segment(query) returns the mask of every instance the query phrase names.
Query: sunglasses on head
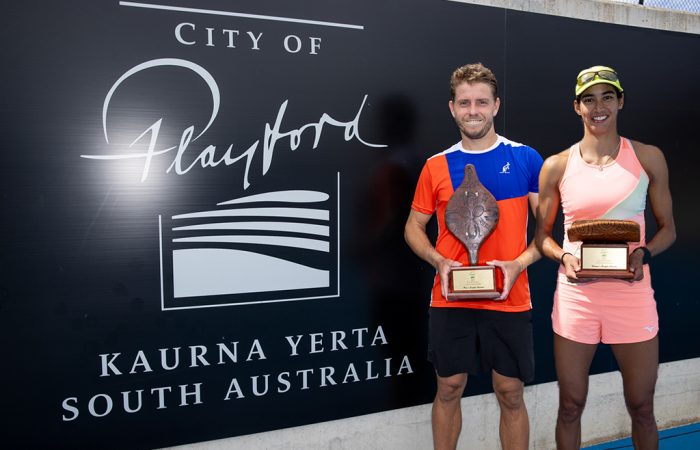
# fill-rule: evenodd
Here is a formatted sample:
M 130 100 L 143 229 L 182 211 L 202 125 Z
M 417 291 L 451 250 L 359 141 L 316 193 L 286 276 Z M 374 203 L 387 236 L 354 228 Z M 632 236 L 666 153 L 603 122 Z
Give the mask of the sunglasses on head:
M 584 73 L 580 75 L 577 79 L 577 85 L 582 86 L 594 79 L 596 76 L 600 79 L 615 82 L 619 81 L 617 73 L 611 70 L 603 69 L 604 70 L 593 71 Z

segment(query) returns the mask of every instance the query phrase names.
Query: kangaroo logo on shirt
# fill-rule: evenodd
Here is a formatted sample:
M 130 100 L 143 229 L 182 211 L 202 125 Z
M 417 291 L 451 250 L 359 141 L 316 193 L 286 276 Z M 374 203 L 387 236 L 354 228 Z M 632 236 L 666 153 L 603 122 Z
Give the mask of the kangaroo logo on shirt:
M 502 168 L 501 172 L 499 173 L 504 174 L 509 174 L 510 172 L 510 162 L 507 162 Z

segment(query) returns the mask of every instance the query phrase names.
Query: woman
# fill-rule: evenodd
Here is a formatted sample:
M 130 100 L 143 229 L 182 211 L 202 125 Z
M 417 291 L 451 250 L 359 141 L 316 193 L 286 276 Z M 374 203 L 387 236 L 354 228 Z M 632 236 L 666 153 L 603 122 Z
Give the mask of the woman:
M 581 416 L 586 401 L 589 369 L 599 341 L 610 345 L 622 373 L 625 402 L 632 421 L 632 439 L 636 449 L 658 449 L 658 436 L 653 409 L 653 399 L 658 367 L 658 319 L 648 264 L 649 259 L 667 249 L 675 241 L 675 227 L 672 214 L 672 201 L 668 183 L 668 169 L 660 148 L 620 137 L 617 128 L 617 116 L 624 104 L 624 95 L 618 74 L 609 67 L 595 66 L 580 72 L 576 80 L 574 110 L 581 117 L 584 131 L 582 139 L 568 149 L 547 159 L 540 174 L 537 244 L 544 255 L 560 263 L 552 315 L 555 363 L 560 390 L 560 401 L 556 429 L 557 449 L 579 449 L 581 442 Z M 629 281 L 607 278 L 581 280 L 576 276 L 580 266 L 579 242 L 569 242 L 565 237 L 562 249 L 552 237 L 552 228 L 561 203 L 566 231 L 575 219 L 624 219 L 637 221 L 641 229 L 641 243 L 630 245 L 629 264 L 634 277 Z M 646 244 L 644 216 L 647 192 L 657 224 L 657 233 Z

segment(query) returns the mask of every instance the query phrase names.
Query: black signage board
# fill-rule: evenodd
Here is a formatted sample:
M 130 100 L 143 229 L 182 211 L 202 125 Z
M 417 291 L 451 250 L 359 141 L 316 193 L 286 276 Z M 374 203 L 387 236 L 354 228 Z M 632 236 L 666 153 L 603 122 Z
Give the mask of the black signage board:
M 680 240 L 652 269 L 662 323 L 662 358 L 666 361 L 699 356 L 698 347 L 686 338 L 699 308 L 697 298 L 681 288 L 692 276 L 688 262 L 697 249 L 692 172 L 698 163 L 693 125 L 698 122 L 698 37 L 573 20 L 444 1 L 271 2 L 170 0 L 154 3 L 95 1 L 16 3 L 4 7 L 2 18 L 0 214 L 0 335 L 3 339 L 2 366 L 4 442 L 12 448 L 152 448 L 253 433 L 428 403 L 434 395 L 434 374 L 426 358 L 427 310 L 433 271 L 410 252 L 402 237 L 417 175 L 425 159 L 460 139 L 447 108 L 450 71 L 466 62 L 483 61 L 499 76 L 503 106 L 495 124 L 500 134 L 536 147 L 545 157 L 573 143 L 582 132 L 571 108 L 572 78 L 580 68 L 600 63 L 618 67 L 629 96 L 622 118 L 622 133 L 661 146 L 669 159 Z M 539 382 L 553 381 L 550 318 L 554 266 L 544 261 L 531 269 Z M 489 392 L 488 377 L 471 379 L 467 395 Z M 594 372 L 614 370 L 605 353 L 594 362 Z

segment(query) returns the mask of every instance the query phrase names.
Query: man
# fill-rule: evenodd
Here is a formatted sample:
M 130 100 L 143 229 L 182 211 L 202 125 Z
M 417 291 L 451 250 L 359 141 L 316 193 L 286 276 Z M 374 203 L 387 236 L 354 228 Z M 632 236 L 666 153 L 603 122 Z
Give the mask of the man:
M 450 110 L 460 131 L 461 141 L 450 148 L 429 158 L 423 167 L 405 229 L 406 241 L 414 252 L 437 270 L 430 307 L 428 358 L 436 369 L 437 391 L 432 410 L 433 441 L 435 449 L 455 449 L 461 428 L 461 399 L 469 376 L 490 369 L 494 389 L 500 408 L 500 438 L 503 449 L 527 449 L 529 438 L 528 416 L 523 397 L 524 383 L 534 379 L 534 360 L 529 287 L 525 268 L 541 257 L 533 242 L 526 246 L 528 202 L 534 213 L 537 206 L 538 176 L 542 163 L 540 155 L 531 148 L 508 140 L 496 134 L 493 122 L 501 104 L 497 94 L 497 80 L 489 69 L 478 63 L 460 67 L 452 73 Z M 465 164 L 472 163 L 481 182 L 495 197 L 499 205 L 500 219 L 496 229 L 483 243 L 479 252 L 479 265 L 486 263 L 499 267 L 503 274 L 503 293 L 497 300 L 446 301 L 449 267 L 469 264 L 466 249 L 445 226 L 445 209 L 450 197 L 463 180 Z M 434 248 L 427 235 L 426 224 L 436 212 L 440 231 Z

